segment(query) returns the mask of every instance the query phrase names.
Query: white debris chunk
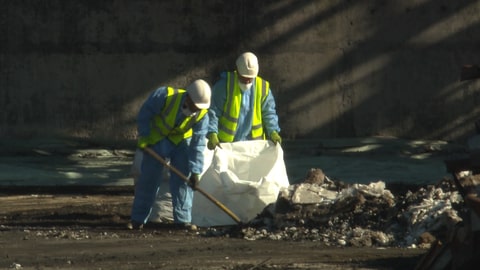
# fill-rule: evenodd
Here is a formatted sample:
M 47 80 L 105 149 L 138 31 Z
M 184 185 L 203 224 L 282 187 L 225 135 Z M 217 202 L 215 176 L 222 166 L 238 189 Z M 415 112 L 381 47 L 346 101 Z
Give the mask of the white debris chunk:
M 316 184 L 300 184 L 295 190 L 292 197 L 292 202 L 296 204 L 300 204 L 325 203 L 332 203 L 338 197 L 338 193 L 335 191 L 328 190 Z
M 15 269 L 22 269 L 22 268 L 21 264 L 16 263 L 12 263 L 10 267 L 10 268 Z

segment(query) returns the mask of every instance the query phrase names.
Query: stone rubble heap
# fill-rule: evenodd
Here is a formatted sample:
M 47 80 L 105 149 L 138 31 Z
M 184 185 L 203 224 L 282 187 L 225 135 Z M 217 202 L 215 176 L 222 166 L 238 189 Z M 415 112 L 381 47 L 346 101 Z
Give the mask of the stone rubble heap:
M 268 205 L 257 217 L 241 228 L 240 236 L 248 240 L 266 239 L 277 240 L 303 240 L 318 241 L 330 246 L 349 246 L 412 247 L 428 248 L 435 239 L 442 238 L 447 230 L 462 220 L 463 199 L 449 179 L 443 179 L 437 184 L 419 188 L 416 192 L 409 191 L 404 194 L 393 195 L 381 181 L 367 185 L 359 184 L 346 184 L 339 181 L 333 181 L 324 176 L 320 169 L 312 169 L 308 178 L 301 184 L 290 185 L 288 189 L 282 191 L 275 204 Z M 210 233 L 214 234 L 215 229 L 211 229 Z

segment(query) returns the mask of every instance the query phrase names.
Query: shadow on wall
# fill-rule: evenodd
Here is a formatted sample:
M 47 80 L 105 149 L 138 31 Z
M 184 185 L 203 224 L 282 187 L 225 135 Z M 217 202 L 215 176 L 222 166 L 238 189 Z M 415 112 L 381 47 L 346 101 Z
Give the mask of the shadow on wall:
M 378 135 L 392 135 L 409 138 L 421 137 L 428 139 L 442 138 L 451 139 L 468 137 L 473 123 L 478 118 L 479 84 L 474 82 L 459 82 L 461 65 L 472 60 L 467 57 L 477 53 L 475 42 L 471 37 L 479 32 L 480 23 L 478 18 L 472 18 L 471 22 L 455 22 L 455 15 L 469 13 L 480 8 L 476 1 L 462 1 L 450 6 L 433 1 L 426 1 L 422 4 L 377 2 L 366 5 L 360 2 L 350 3 L 338 3 L 305 18 L 303 23 L 295 25 L 271 42 L 277 47 L 281 47 L 298 38 L 313 28 L 321 28 L 322 23 L 327 22 L 340 13 L 346 14 L 352 29 L 344 31 L 338 43 L 339 57 L 304 80 L 296 80 L 289 88 L 281 89 L 280 104 L 286 107 L 281 114 L 283 124 L 291 128 L 291 138 L 297 134 L 304 138 L 325 137 L 348 137 Z M 319 107 L 325 107 L 324 113 L 329 114 L 322 124 L 301 131 L 294 125 L 311 122 L 321 116 L 315 113 Z M 362 24 L 370 20 L 367 36 L 359 36 L 354 33 L 355 25 Z M 368 9 L 364 16 L 348 18 L 348 14 L 355 14 L 354 9 Z M 269 42 L 258 49 L 263 52 L 269 52 L 272 48 Z M 261 26 L 265 28 L 270 26 L 268 22 Z M 277 78 L 283 79 L 282 74 L 278 74 Z M 479 60 L 480 54 L 473 58 Z
M 154 1 L 133 2 L 120 0 L 95 3 L 82 1 L 30 2 L 27 10 L 22 2 L 9 2 L 0 13 L 7 23 L 0 26 L 5 33 L 1 62 L 7 68 L 0 70 L 0 87 L 4 89 L 0 103 L 6 113 L 0 115 L 0 136 L 17 135 L 22 130 L 31 136 L 60 130 L 76 137 L 117 140 L 135 139 L 135 116 L 144 99 L 156 86 L 166 84 L 182 88 L 195 78 L 205 78 L 212 83 L 221 70 L 231 70 L 238 54 L 247 50 L 255 52 L 260 59 L 260 75 L 270 81 L 276 99 L 283 136 L 288 139 L 306 138 L 355 137 L 385 135 L 409 138 L 444 139 L 451 140 L 469 136 L 478 117 L 480 81 L 458 82 L 462 64 L 480 62 L 477 45 L 480 34 L 480 3 L 470 0 L 450 2 L 427 1 L 375 2 L 343 1 L 333 3 L 321 1 L 293 0 L 271 1 L 210 1 L 203 3 L 180 1 L 169 3 Z

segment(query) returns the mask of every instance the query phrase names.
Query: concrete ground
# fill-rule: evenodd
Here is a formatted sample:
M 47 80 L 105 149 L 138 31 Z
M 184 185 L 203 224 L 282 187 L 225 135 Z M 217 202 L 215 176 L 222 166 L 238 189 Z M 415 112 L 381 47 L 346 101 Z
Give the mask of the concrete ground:
M 362 183 L 366 184 L 382 180 L 386 183 L 401 183 L 422 185 L 436 183 L 448 174 L 442 161 L 465 150 L 462 146 L 439 141 L 416 141 L 391 138 L 370 137 L 366 138 L 303 140 L 285 141 L 283 145 L 285 162 L 290 183 L 296 183 L 302 180 L 310 168 L 321 168 L 329 178 L 351 183 Z M 134 149 L 123 148 L 117 149 L 95 146 L 87 143 L 69 140 L 36 139 L 25 141 L 5 141 L 1 143 L 0 158 L 0 186 L 47 186 L 80 185 L 123 186 L 134 185 L 130 172 L 133 159 Z

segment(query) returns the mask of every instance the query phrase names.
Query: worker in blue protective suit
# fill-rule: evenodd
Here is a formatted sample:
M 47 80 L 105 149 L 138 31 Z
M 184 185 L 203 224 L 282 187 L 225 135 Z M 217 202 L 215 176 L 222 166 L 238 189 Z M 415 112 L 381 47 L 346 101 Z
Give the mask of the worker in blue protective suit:
M 166 86 L 156 89 L 143 104 L 137 117 L 138 135 L 137 147 L 141 149 L 149 147 L 161 157 L 170 159 L 170 165 L 178 170 L 189 179 L 189 184 L 178 175 L 172 172 L 170 179 L 170 189 L 172 197 L 173 217 L 173 223 L 181 227 L 192 228 L 191 219 L 191 212 L 193 197 L 193 192 L 198 182 L 203 166 L 203 153 L 206 143 L 206 137 L 209 118 L 207 113 L 211 100 L 211 90 L 209 84 L 202 80 L 196 80 L 184 90 Z M 160 162 L 145 152 L 141 166 L 141 174 L 135 186 L 135 193 L 131 213 L 131 220 L 127 226 L 131 229 L 141 229 L 148 219 L 159 188 L 162 174 L 164 167 Z
M 270 83 L 262 78 L 258 76 L 259 67 L 257 58 L 252 52 L 247 52 L 240 55 L 236 61 L 236 70 L 232 72 L 222 72 L 219 79 L 214 85 L 212 93 L 212 104 L 209 110 L 209 114 L 208 141 L 207 145 L 208 149 L 212 150 L 220 146 L 220 142 L 231 142 L 262 139 L 270 139 L 276 144 L 282 142 L 275 105 L 274 97 L 270 88 Z

